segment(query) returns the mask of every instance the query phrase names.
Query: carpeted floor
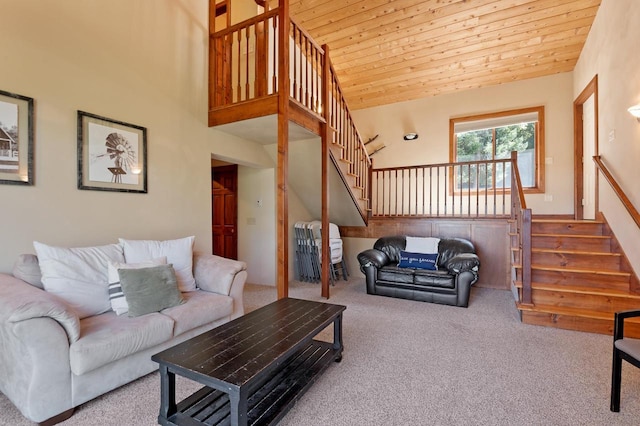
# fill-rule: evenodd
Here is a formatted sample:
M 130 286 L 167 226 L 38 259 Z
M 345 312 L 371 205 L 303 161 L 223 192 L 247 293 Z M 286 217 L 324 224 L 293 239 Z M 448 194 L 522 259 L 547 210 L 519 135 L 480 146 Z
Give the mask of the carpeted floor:
M 292 409 L 280 424 L 284 426 L 355 425 L 640 425 L 640 370 L 624 363 L 621 413 L 609 412 L 609 396 L 612 340 L 610 336 L 553 329 L 520 324 L 510 292 L 474 287 L 468 309 L 368 295 L 364 291 L 364 279 L 357 277 L 348 282 L 340 281 L 333 287 L 330 302 L 347 305 L 343 320 L 345 352 L 342 362 L 331 366 Z M 159 375 L 154 373 L 81 406 L 64 425 L 155 425 L 159 406 Z M 276 299 L 275 288 L 247 284 L 245 296 L 246 310 L 252 310 Z M 0 395 L 0 424 L 16 426 L 29 425 L 4 396 Z M 290 297 L 322 301 L 318 284 L 294 283 L 290 289 Z M 200 387 L 194 383 L 178 378 L 177 391 L 179 400 Z

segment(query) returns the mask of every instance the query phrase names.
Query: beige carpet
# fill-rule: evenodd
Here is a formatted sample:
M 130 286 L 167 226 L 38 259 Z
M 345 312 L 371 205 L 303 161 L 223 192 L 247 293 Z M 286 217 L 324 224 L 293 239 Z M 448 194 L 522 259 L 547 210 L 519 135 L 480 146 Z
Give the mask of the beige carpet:
M 473 288 L 469 309 L 366 295 L 361 275 L 348 282 L 339 281 L 332 291 L 330 302 L 347 305 L 343 321 L 345 350 L 343 362 L 330 366 L 280 423 L 285 426 L 354 425 L 640 425 L 640 370 L 624 364 L 621 413 L 610 413 L 609 408 L 611 337 L 607 336 L 524 325 L 519 322 L 511 294 L 506 291 Z M 81 406 L 64 425 L 155 425 L 159 405 L 159 376 L 154 373 Z M 254 309 L 276 299 L 275 288 L 248 285 L 245 298 L 248 310 Z M 4 396 L 0 395 L 0 424 L 16 426 L 29 425 Z M 294 283 L 289 296 L 322 301 L 318 284 Z M 178 398 L 182 398 L 200 387 L 184 379 L 177 379 Z

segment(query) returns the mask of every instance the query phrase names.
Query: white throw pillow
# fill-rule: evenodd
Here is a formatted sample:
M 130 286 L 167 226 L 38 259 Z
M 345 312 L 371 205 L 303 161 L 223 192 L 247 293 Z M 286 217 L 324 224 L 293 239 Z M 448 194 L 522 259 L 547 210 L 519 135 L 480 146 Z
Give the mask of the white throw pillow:
M 438 248 L 440 240 L 439 238 L 431 237 L 412 237 L 406 236 L 406 245 L 405 250 L 408 252 L 417 253 L 434 254 L 438 253 Z
M 37 254 L 42 276 L 42 282 L 45 290 L 58 296 L 77 312 L 80 319 L 100 314 L 111 309 L 108 293 L 108 284 L 107 273 L 109 261 L 124 262 L 122 247 L 117 244 L 113 244 L 102 246 L 79 248 L 67 248 L 55 247 L 34 241 L 34 247 Z
M 110 261 L 108 265 L 108 289 L 110 302 L 112 310 L 116 312 L 117 315 L 121 315 L 126 313 L 130 310 L 121 286 L 118 270 L 121 269 L 137 269 L 155 266 L 163 265 L 167 263 L 166 257 L 160 257 L 148 261 L 136 263 L 123 263 Z
M 193 273 L 193 247 L 195 236 L 191 236 L 179 239 L 162 241 L 148 240 L 128 240 L 120 238 L 119 241 L 123 248 L 125 258 L 127 263 L 134 263 L 146 261 L 150 259 L 161 257 L 166 257 L 167 263 L 172 264 L 176 274 L 179 290 L 183 292 L 196 291 L 196 285 Z

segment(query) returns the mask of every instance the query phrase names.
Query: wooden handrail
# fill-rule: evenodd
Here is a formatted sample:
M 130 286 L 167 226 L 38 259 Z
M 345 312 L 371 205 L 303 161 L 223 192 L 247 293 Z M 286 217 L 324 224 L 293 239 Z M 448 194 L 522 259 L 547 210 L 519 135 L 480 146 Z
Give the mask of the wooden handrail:
M 512 160 L 506 159 L 498 159 L 496 160 L 479 160 L 463 162 L 459 162 L 439 163 L 410 166 L 389 167 L 383 168 L 375 168 L 376 171 L 403 170 L 421 168 L 438 167 L 442 167 L 464 165 L 476 165 L 491 164 L 504 163 L 508 163 Z
M 513 188 L 515 187 L 517 190 L 519 205 L 520 209 L 526 209 L 526 202 L 523 188 L 519 171 L 519 168 L 517 164 L 517 152 L 513 151 L 511 154 L 512 174 L 512 177 L 514 180 L 512 187 Z
M 371 187 L 372 215 L 379 217 L 455 217 L 500 218 L 509 217 L 511 204 L 509 200 L 511 189 L 509 177 L 512 163 L 511 159 L 498 159 L 413 166 L 391 167 L 372 169 Z
M 601 156 L 599 155 L 592 158 L 598 168 L 612 188 L 614 192 L 618 197 L 638 227 L 640 228 L 640 215 L 630 200 L 622 189 L 606 166 L 603 162 Z
M 228 27 L 210 34 L 210 38 L 219 38 L 245 28 L 250 27 L 258 23 L 266 21 L 278 15 L 279 8 L 274 8 L 269 11 L 251 18 L 245 20 L 241 22 Z

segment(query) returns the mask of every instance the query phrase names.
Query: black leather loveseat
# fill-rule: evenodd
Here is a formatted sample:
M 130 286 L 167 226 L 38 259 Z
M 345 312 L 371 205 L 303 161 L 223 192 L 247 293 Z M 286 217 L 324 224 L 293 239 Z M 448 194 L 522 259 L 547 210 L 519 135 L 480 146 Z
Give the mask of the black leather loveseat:
M 374 248 L 363 251 L 358 256 L 361 271 L 366 275 L 366 293 L 463 307 L 467 307 L 468 303 L 471 285 L 477 281 L 480 262 L 473 245 L 470 241 L 461 238 L 441 239 L 437 245 L 438 251 L 436 263 L 438 270 L 432 270 L 398 267 L 401 251 L 405 250 L 407 240 L 405 236 L 391 236 L 379 238 L 374 244 Z

